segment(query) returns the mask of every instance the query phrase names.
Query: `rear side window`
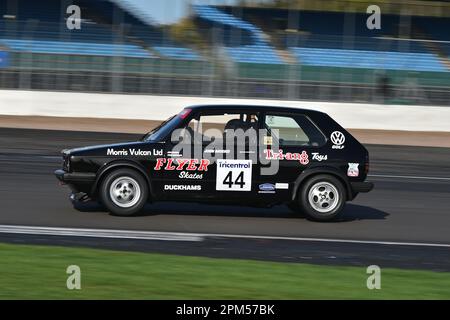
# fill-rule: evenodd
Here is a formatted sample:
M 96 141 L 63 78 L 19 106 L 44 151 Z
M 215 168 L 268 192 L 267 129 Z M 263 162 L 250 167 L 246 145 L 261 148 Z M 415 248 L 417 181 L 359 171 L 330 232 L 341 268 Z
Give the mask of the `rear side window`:
M 278 140 L 280 146 L 320 146 L 326 143 L 326 138 L 313 122 L 307 117 L 303 115 L 297 115 L 293 116 L 289 115 L 282 115 L 272 114 L 268 113 L 265 118 L 265 125 L 267 130 L 271 132 L 272 137 Z M 274 130 L 278 130 L 278 134 L 274 131 Z

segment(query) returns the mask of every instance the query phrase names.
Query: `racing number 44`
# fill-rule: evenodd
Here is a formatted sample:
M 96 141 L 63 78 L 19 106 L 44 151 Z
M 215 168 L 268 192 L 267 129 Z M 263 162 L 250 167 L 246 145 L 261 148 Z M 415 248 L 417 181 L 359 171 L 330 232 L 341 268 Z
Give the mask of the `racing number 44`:
M 232 177 L 233 171 L 229 171 L 225 178 L 223 182 L 224 185 L 228 185 L 229 188 L 232 188 L 233 184 L 238 185 L 242 189 L 245 185 L 244 178 L 244 172 L 242 171 L 240 172 L 234 182 L 233 183 Z
M 252 160 L 235 160 L 217 159 L 216 190 L 221 191 L 251 191 L 252 177 Z

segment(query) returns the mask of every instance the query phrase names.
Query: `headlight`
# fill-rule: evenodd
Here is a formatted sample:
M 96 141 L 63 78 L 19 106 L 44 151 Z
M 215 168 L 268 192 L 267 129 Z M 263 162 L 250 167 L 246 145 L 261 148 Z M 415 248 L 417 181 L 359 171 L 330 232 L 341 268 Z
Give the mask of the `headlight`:
M 63 157 L 63 170 L 64 170 L 68 172 L 70 171 L 70 159 L 69 155 L 66 155 L 66 153 Z

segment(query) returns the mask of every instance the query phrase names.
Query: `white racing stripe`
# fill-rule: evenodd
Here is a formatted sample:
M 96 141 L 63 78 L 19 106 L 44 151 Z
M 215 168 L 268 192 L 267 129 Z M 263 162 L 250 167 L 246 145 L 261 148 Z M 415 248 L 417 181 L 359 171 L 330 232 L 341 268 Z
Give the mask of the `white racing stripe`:
M 414 179 L 431 180 L 435 180 L 450 181 L 450 178 L 448 177 L 438 177 L 418 176 L 411 176 L 393 175 L 389 175 L 375 174 L 371 174 L 373 175 L 368 175 L 368 177 L 372 177 L 389 178 L 409 179 Z
M 273 236 L 244 235 L 232 234 L 193 233 L 163 232 L 125 230 L 99 229 L 66 228 L 48 227 L 20 226 L 7 225 L 0 225 L 0 233 L 20 234 L 43 235 L 68 236 L 108 238 L 123 239 L 158 240 L 177 241 L 202 241 L 207 238 L 253 239 L 282 240 L 313 242 L 345 243 L 362 244 L 390 245 L 407 246 L 441 247 L 450 248 L 450 244 L 411 242 L 377 241 L 367 240 L 336 239 L 328 238 L 315 238 L 295 237 Z
M 66 236 L 89 237 L 124 239 L 156 240 L 177 241 L 199 241 L 203 240 L 201 236 L 194 234 L 187 233 L 165 232 L 142 231 L 126 230 L 98 229 L 65 228 L 53 227 L 18 226 L 9 225 L 0 225 L 0 233 L 26 234 L 35 235 L 45 235 Z

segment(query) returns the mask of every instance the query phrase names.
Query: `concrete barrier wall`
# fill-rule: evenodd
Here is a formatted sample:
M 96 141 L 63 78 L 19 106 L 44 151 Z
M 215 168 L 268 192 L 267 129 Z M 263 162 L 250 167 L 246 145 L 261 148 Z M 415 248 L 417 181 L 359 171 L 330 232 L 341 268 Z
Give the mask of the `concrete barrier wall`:
M 429 131 L 450 132 L 450 107 L 428 106 L 380 105 L 373 104 L 293 101 L 217 98 L 189 97 L 142 95 L 98 94 L 36 91 L 0 90 L 0 115 L 26 115 L 93 118 L 134 119 L 153 120 L 163 120 L 176 113 L 186 106 L 200 104 L 244 104 L 285 106 L 318 110 L 327 113 L 344 127 L 355 129 L 402 130 L 411 131 Z

